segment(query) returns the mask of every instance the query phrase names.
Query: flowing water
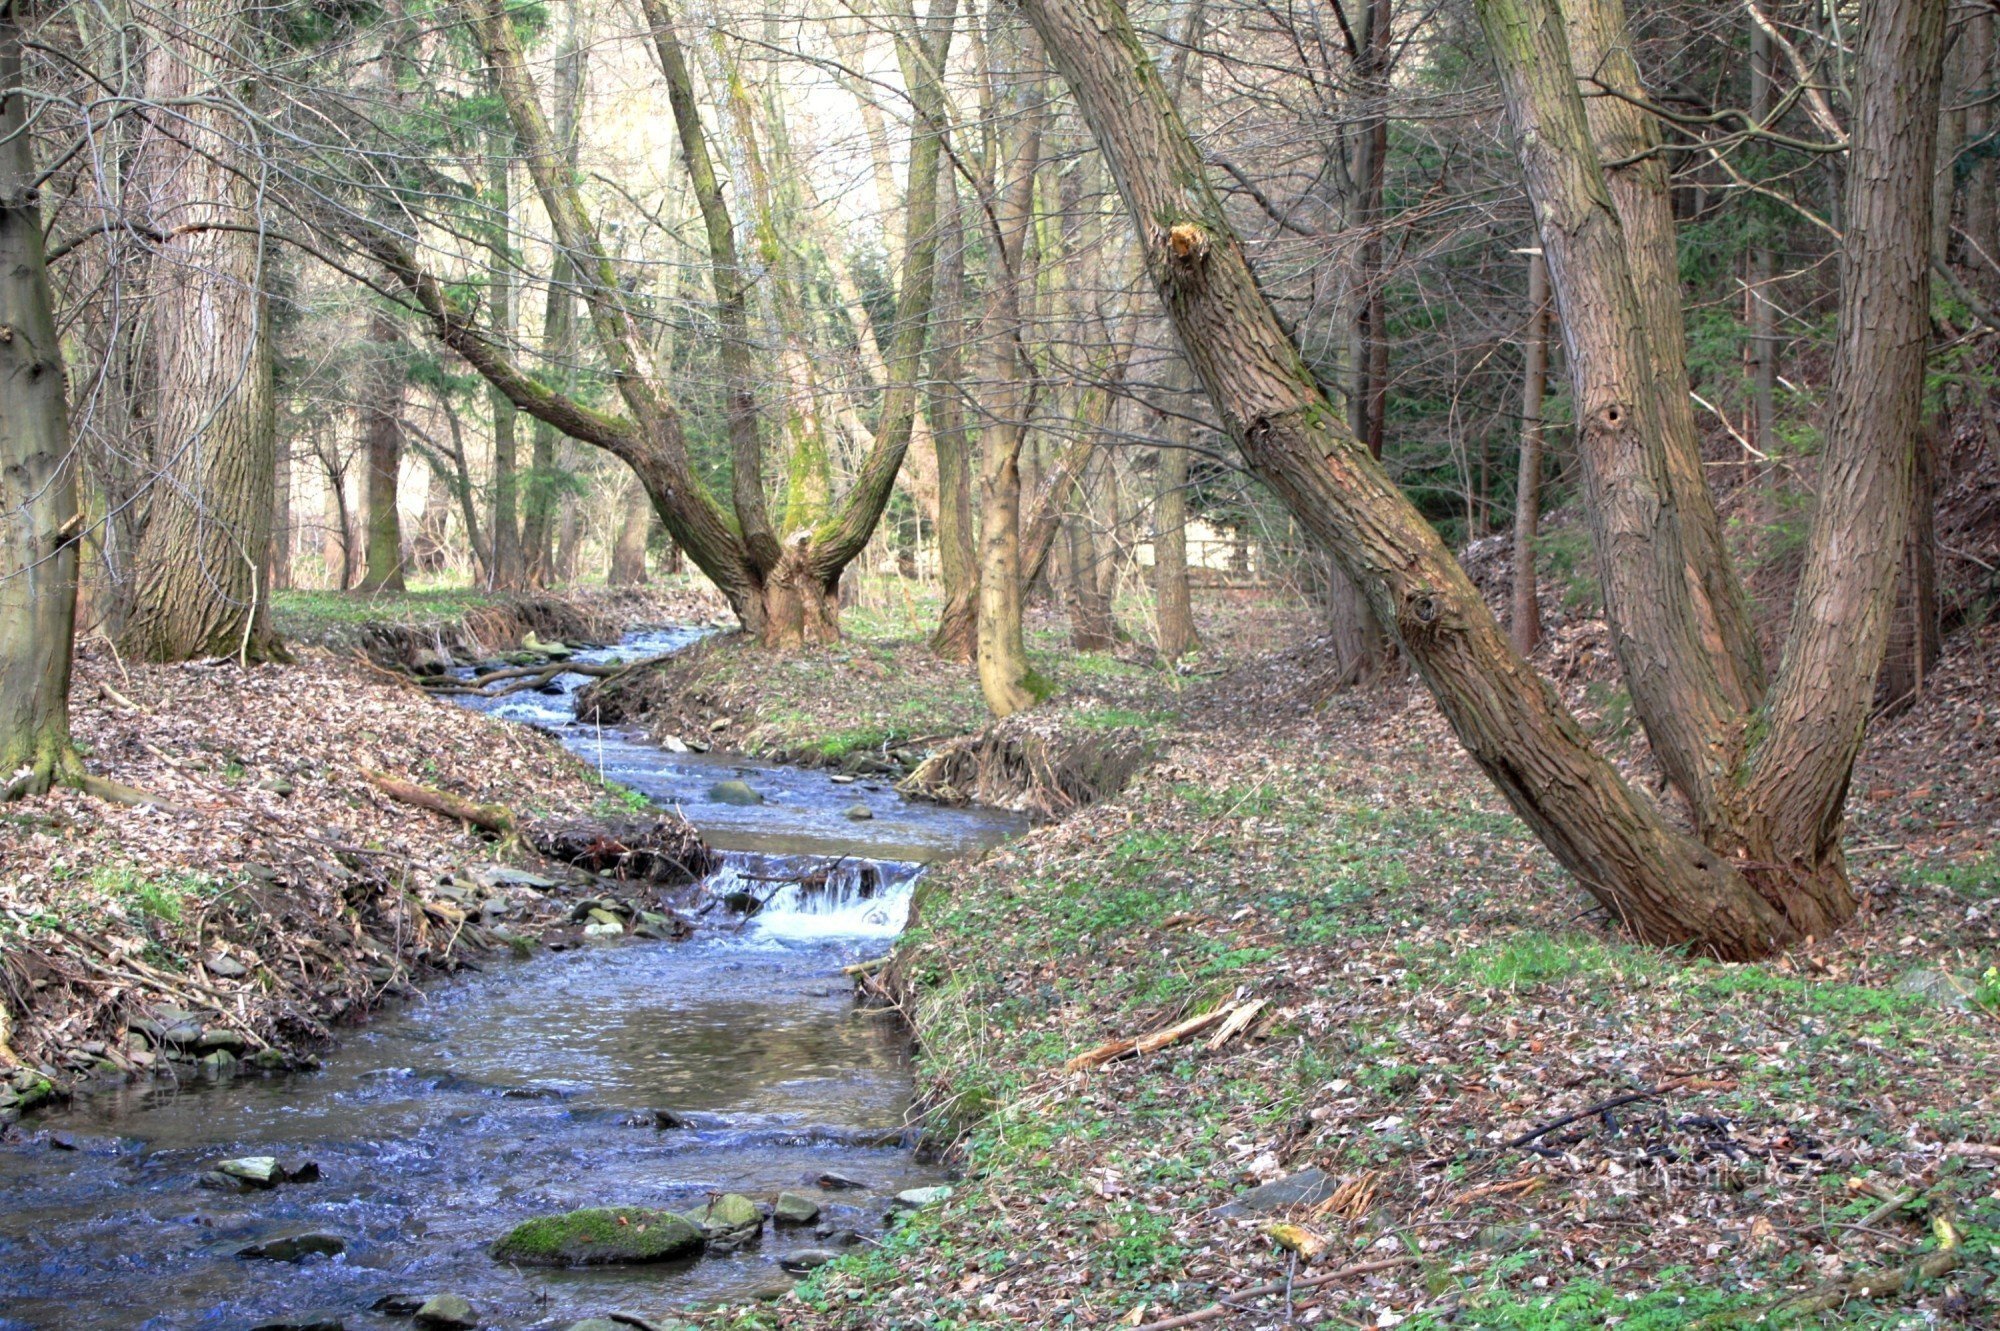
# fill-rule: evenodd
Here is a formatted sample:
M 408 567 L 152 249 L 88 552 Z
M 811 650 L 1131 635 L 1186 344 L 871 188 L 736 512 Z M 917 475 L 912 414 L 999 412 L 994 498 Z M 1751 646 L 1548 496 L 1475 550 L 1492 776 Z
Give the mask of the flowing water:
M 506 718 L 547 727 L 607 774 L 686 814 L 726 857 L 711 894 L 744 893 L 766 903 L 755 916 L 707 926 L 690 942 L 605 944 L 518 962 L 495 961 L 347 1034 L 317 1073 L 181 1088 L 155 1084 L 93 1094 L 28 1124 L 0 1153 L 0 1328 L 249 1328 L 322 1310 L 351 1329 L 410 1325 L 369 1309 L 383 1295 L 463 1294 L 489 1327 L 546 1328 L 616 1312 L 651 1318 L 710 1300 L 751 1297 L 785 1280 L 777 1260 L 794 1249 L 826 1245 L 811 1229 L 773 1231 L 740 1255 L 620 1269 L 511 1268 L 487 1256 L 487 1245 L 521 1219 L 584 1206 L 629 1204 L 688 1210 L 728 1190 L 765 1198 L 784 1188 L 818 1199 L 830 1226 L 874 1236 L 896 1191 L 941 1181 L 913 1158 L 903 1126 L 911 1089 L 906 1036 L 889 1020 L 857 1010 L 840 965 L 878 953 L 902 926 L 922 863 L 1001 839 L 1018 828 L 1009 815 L 912 805 L 874 784 L 711 754 L 670 754 L 636 736 L 573 724 L 575 674 L 549 692 L 474 703 Z M 219 1160 L 260 1155 L 317 1163 L 321 1179 L 238 1196 L 199 1189 L 196 1181 Z M 344 1252 L 289 1262 L 237 1257 L 246 1244 L 307 1232 L 340 1238 Z M 652 654 L 687 644 L 696 631 L 641 634 L 585 660 Z M 723 780 L 743 780 L 765 797 L 757 806 L 717 803 L 708 792 Z M 824 891 L 783 880 L 827 869 Z M 828 1172 L 865 1186 L 821 1188 Z

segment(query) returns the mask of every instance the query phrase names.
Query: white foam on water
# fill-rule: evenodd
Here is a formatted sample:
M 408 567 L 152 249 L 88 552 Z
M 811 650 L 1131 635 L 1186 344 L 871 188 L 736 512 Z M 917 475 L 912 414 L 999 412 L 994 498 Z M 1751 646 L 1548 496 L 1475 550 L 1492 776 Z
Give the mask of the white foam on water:
M 907 863 L 853 858 L 838 859 L 725 852 L 722 867 L 706 881 L 709 896 L 722 899 L 740 893 L 765 902 L 745 923 L 745 935 L 754 939 L 787 942 L 897 937 L 907 923 L 913 889 L 925 866 Z

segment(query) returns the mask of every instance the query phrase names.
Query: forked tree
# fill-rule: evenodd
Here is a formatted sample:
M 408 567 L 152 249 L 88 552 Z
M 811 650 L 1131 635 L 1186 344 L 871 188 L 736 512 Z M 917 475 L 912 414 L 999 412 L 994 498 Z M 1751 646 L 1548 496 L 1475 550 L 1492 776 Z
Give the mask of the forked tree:
M 765 430 L 749 388 L 756 373 L 742 320 L 743 276 L 734 251 L 734 223 L 718 206 L 722 198 L 670 16 L 657 2 L 644 6 L 709 239 L 722 341 L 723 376 L 733 477 L 727 505 L 694 468 L 681 411 L 655 361 L 642 313 L 622 285 L 577 180 L 565 165 L 503 0 L 467 0 L 466 5 L 528 169 L 583 300 L 585 319 L 626 415 L 595 409 L 535 379 L 510 360 L 499 337 L 480 327 L 399 238 L 356 222 L 358 240 L 392 273 L 430 320 L 437 334 L 523 412 L 624 461 L 642 481 L 670 537 L 720 588 L 745 628 L 776 648 L 831 641 L 839 636 L 839 583 L 845 567 L 861 553 L 883 512 L 912 436 L 933 286 L 940 149 L 936 130 L 944 123 L 941 79 L 954 27 L 956 0 L 936 0 L 922 19 L 899 7 L 899 52 L 917 116 L 908 164 L 905 256 L 874 439 L 846 493 L 808 521 L 779 529 L 763 491 Z
M 1929 309 L 1929 222 L 1946 0 L 1862 0 L 1854 66 L 1840 310 L 1818 504 L 1782 664 L 1767 685 L 1693 445 L 1665 189 L 1652 123 L 1631 103 L 1644 101 L 1619 1 L 1478 0 L 1548 262 L 1577 404 L 1589 519 L 1620 666 L 1663 772 L 1685 801 L 1691 832 L 1625 781 L 1507 638 L 1456 560 L 1320 389 L 1259 286 L 1164 83 L 1118 0 L 1021 0 L 1117 178 L 1162 299 L 1222 421 L 1250 466 L 1333 555 L 1399 640 L 1468 751 L 1573 875 L 1640 938 L 1744 959 L 1830 933 L 1855 910 L 1841 842 L 1844 804 L 1893 607 L 1921 404 Z M 1584 73 L 1624 96 L 1583 99 Z

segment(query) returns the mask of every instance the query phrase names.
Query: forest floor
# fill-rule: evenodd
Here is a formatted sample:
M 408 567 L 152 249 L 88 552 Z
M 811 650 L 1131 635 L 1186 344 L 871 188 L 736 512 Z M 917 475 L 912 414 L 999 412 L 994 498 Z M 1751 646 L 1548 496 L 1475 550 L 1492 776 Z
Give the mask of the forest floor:
M 970 667 L 940 659 L 929 650 L 926 631 L 939 608 L 936 596 L 916 592 L 889 612 L 856 607 L 844 614 L 845 640 L 826 651 L 776 654 L 741 635 L 719 635 L 678 654 L 655 670 L 627 676 L 600 695 L 605 723 L 642 724 L 655 737 L 710 743 L 761 758 L 808 765 L 906 771 L 943 744 L 982 729 L 991 720 Z M 1051 724 L 1086 729 L 1122 728 L 1161 734 L 1179 719 L 1186 696 L 1226 670 L 1296 641 L 1305 617 L 1294 599 L 1255 591 L 1210 593 L 1217 622 L 1230 624 L 1212 648 L 1177 671 L 1161 670 L 1150 648 L 1130 643 L 1113 652 L 1078 654 L 1069 647 L 1067 622 L 1058 609 L 1031 606 L 1023 630 L 1034 667 L 1058 686 L 1047 710 Z
M 779 1304 L 712 1315 L 708 1325 L 793 1327 L 1142 1326 L 1208 1308 L 1216 1326 L 1588 1328 L 1663 1328 L 1738 1321 L 1879 1327 L 1996 1324 L 1989 1282 L 2000 1273 L 2000 988 L 1988 968 L 2000 961 L 2000 625 L 1959 634 L 1919 707 L 1876 732 L 1856 781 L 1850 846 L 1864 914 L 1837 937 L 1767 964 L 1725 965 L 1631 945 L 1555 865 L 1463 755 L 1421 688 L 1330 693 L 1311 644 L 1256 660 L 1193 693 L 1157 724 L 1165 756 L 1120 795 L 930 879 L 895 969 L 919 1040 L 921 1097 L 963 1175 L 948 1203 L 912 1217 L 885 1246 L 828 1268 Z M 1592 657 L 1603 649 L 1580 620 L 1546 649 L 1572 700 L 1608 738 L 1636 744 Z M 1092 1048 L 1226 1010 L 1245 1013 L 1245 1030 L 1213 1025 L 1153 1052 L 1073 1071 L 1064 1064 Z M 1284 1180 L 1313 1186 L 1302 1203 L 1234 1213 L 1219 1209 L 1252 1187 Z M 1938 1258 L 1940 1217 L 1956 1231 L 1958 1269 L 1904 1284 L 1911 1263 Z M 1230 641 L 1245 617 L 1204 608 L 1211 640 Z M 1298 1265 L 1266 1228 L 1276 1220 L 1318 1258 Z
M 72 731 L 91 771 L 145 792 L 150 802 L 124 806 L 68 790 L 0 809 L 0 974 L 14 1030 L 0 1030 L 0 1122 L 83 1077 L 211 1074 L 307 1062 L 334 1022 L 357 1017 L 422 977 L 568 924 L 567 874 L 548 872 L 546 893 L 496 875 L 499 859 L 533 857 L 451 820 L 387 799 L 365 775 L 381 771 L 537 818 L 600 818 L 632 813 L 629 803 L 542 732 L 438 702 L 409 680 L 353 653 L 313 647 L 315 622 L 330 633 L 374 623 L 460 626 L 467 610 L 492 610 L 492 600 L 459 597 L 341 598 L 289 597 L 279 618 L 298 659 L 289 664 L 133 666 L 93 639 L 79 652 L 71 701 Z M 676 595 L 617 593 L 606 607 L 587 594 L 540 606 L 537 614 L 624 620 L 642 605 L 658 620 L 685 618 L 702 604 Z M 507 922 L 490 929 L 466 924 L 468 897 Z M 433 617 L 392 619 L 417 605 Z

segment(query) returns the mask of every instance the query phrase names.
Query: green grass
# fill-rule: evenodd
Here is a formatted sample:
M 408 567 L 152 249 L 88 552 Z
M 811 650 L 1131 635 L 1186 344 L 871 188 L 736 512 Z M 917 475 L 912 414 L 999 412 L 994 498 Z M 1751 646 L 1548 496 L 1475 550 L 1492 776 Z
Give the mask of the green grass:
M 273 620 L 282 633 L 317 624 L 354 625 L 372 621 L 427 622 L 454 619 L 474 609 L 494 604 L 501 598 L 472 588 L 442 588 L 433 590 L 396 593 L 345 592 L 326 590 L 292 590 L 275 593 L 272 599 Z

